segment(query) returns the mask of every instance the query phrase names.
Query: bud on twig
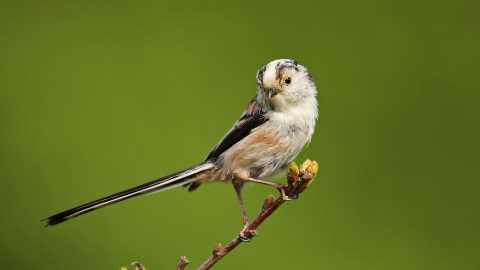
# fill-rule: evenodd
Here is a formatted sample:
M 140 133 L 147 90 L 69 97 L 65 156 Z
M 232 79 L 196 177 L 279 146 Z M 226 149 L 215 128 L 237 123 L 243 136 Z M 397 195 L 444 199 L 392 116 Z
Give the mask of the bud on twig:
M 292 162 L 287 172 L 287 181 L 288 185 L 293 185 L 297 180 L 298 182 L 299 169 L 296 163 L 294 162 Z
M 214 255 L 218 255 L 218 254 L 222 249 L 222 245 L 223 244 L 219 243 L 215 246 L 213 253 Z
M 176 270 L 183 270 L 189 262 L 186 257 L 187 256 L 182 256 L 180 259 L 179 265 L 178 265 Z
M 274 203 L 274 199 L 275 200 L 273 195 L 269 195 L 265 200 L 263 205 L 262 207 L 262 211 L 266 211 L 266 209 L 267 209 Z
M 146 268 L 141 264 L 137 262 L 133 262 L 132 265 L 136 267 L 135 270 L 146 270 Z

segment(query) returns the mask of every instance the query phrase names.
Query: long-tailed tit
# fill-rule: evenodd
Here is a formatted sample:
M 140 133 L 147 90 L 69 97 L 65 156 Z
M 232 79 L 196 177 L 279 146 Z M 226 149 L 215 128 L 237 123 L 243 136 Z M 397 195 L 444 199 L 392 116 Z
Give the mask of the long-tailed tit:
M 141 185 L 65 211 L 47 218 L 47 225 L 55 225 L 97 209 L 141 195 L 160 191 L 179 186 L 189 186 L 188 191 L 195 191 L 202 183 L 232 181 L 242 209 L 244 225 L 248 224 L 241 195 L 241 191 L 245 182 L 253 182 L 270 185 L 282 190 L 280 184 L 259 180 L 268 177 L 277 176 L 285 171 L 287 167 L 311 139 L 318 115 L 315 84 L 305 67 L 295 60 L 274 60 L 259 70 L 256 77 L 258 86 L 256 95 L 240 118 L 226 135 L 211 151 L 203 162 L 195 166 Z

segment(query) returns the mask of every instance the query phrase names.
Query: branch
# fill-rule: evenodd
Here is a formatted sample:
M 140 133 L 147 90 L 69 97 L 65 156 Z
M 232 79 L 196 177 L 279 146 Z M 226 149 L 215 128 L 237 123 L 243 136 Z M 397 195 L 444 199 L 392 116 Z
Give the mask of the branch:
M 176 270 L 183 270 L 189 262 L 185 256 L 182 256 L 180 259 L 179 265 L 178 265 Z
M 285 196 L 280 196 L 276 201 L 273 195 L 268 195 L 263 204 L 262 210 L 256 219 L 243 230 L 241 238 L 239 234 L 234 240 L 224 247 L 219 243 L 216 245 L 210 258 L 201 265 L 198 269 L 201 270 L 205 270 L 209 269 L 220 260 L 246 239 L 251 240 L 256 234 L 256 229 L 272 214 L 285 202 L 294 199 L 298 198 L 299 194 L 306 190 L 310 186 L 318 171 L 318 165 L 316 161 L 311 161 L 307 159 L 299 168 L 293 161 L 287 173 L 287 185 L 280 186 Z M 176 270 L 183 270 L 189 262 L 184 255 L 182 256 Z M 146 270 L 141 264 L 135 262 L 131 264 L 135 266 L 137 270 Z
M 285 196 L 280 196 L 275 202 L 273 195 L 267 196 L 263 205 L 262 210 L 258 217 L 244 230 L 242 237 L 244 239 L 250 239 L 256 236 L 256 228 L 257 228 L 286 201 L 291 200 L 287 198 L 297 198 L 299 194 L 308 188 L 311 184 L 318 171 L 318 165 L 316 161 L 306 160 L 299 168 L 293 161 L 287 173 L 287 185 L 282 186 Z M 211 268 L 212 266 L 229 253 L 242 242 L 241 237 L 237 236 L 233 241 L 223 248 L 220 243 L 215 246 L 212 256 L 203 264 L 197 269 L 202 270 L 206 270 Z
M 182 256 L 180 259 L 179 265 L 177 266 L 176 270 L 184 270 L 184 269 L 189 262 L 185 256 Z M 141 264 L 137 262 L 134 262 L 130 265 L 135 266 L 135 270 L 146 270 L 146 268 Z M 127 270 L 127 268 L 122 267 L 121 270 Z

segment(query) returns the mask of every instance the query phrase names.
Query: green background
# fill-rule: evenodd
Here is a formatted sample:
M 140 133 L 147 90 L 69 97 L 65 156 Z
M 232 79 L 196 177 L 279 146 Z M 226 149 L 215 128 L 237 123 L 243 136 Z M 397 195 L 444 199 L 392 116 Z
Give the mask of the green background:
M 2 1 L 0 8 L 0 254 L 2 269 L 116 269 L 138 260 L 149 269 L 175 269 L 181 255 L 187 255 L 193 270 L 208 258 L 216 243 L 229 243 L 241 227 L 241 215 L 232 186 L 221 184 L 204 185 L 193 194 L 179 188 L 102 209 L 54 227 L 43 228 L 42 218 L 199 163 L 230 128 L 255 94 L 257 69 L 277 58 L 295 58 L 306 66 L 317 83 L 320 116 L 312 142 L 297 158 L 298 163 L 308 158 L 318 160 L 321 170 L 312 187 L 297 200 L 286 204 L 259 228 L 259 236 L 230 254 L 216 265 L 216 269 L 480 269 L 480 149 L 479 145 L 480 87 L 480 6 L 478 1 L 242 1 L 163 2 L 155 1 Z M 245 188 L 244 196 L 249 217 L 256 216 L 266 195 L 277 193 L 270 188 L 256 185 Z

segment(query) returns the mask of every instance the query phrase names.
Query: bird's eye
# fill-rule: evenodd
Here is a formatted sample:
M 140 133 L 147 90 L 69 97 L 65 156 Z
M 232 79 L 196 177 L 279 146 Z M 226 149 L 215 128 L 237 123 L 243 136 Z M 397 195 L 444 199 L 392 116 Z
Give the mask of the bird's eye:
M 285 77 L 284 80 L 284 81 L 287 85 L 291 83 L 291 77 L 287 76 L 289 77 Z

